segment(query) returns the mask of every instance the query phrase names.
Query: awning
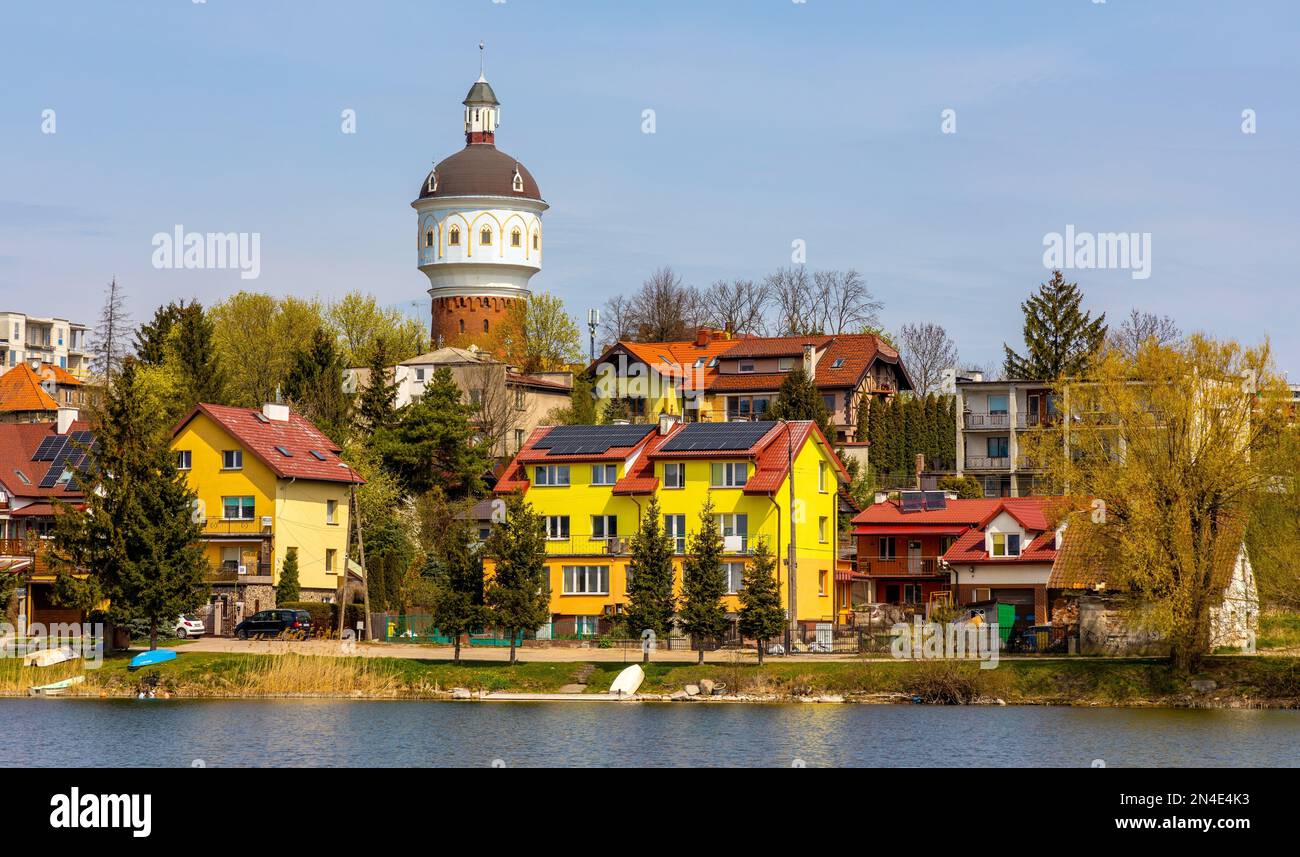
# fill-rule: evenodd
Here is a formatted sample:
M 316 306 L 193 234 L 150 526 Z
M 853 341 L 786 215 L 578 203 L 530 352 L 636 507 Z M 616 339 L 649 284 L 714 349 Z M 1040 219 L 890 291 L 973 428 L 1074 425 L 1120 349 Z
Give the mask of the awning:
M 835 582 L 845 582 L 866 581 L 870 579 L 867 575 L 851 571 L 835 571 Z
M 12 518 L 35 517 L 53 517 L 55 513 L 53 504 L 49 502 L 36 502 L 14 510 L 10 513 Z
M 970 528 L 962 525 L 938 526 L 921 524 L 917 525 L 874 525 L 868 524 L 856 526 L 852 532 L 853 535 L 906 535 L 923 536 L 927 535 L 950 536 L 958 536 L 963 534 Z
M 0 573 L 18 573 L 26 570 L 32 565 L 32 559 L 29 557 L 12 557 L 0 559 Z

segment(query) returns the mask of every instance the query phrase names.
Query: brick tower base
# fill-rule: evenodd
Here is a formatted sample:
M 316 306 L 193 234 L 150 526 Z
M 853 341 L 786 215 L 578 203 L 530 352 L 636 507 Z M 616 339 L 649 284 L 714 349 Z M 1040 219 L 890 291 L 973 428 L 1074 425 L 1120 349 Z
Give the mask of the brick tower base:
M 434 299 L 432 303 L 432 315 L 431 334 L 434 347 L 446 346 L 463 347 L 474 344 L 482 348 L 488 348 L 496 333 L 499 325 L 504 320 L 512 305 L 522 302 L 522 298 L 511 298 L 496 296 L 454 296 Z

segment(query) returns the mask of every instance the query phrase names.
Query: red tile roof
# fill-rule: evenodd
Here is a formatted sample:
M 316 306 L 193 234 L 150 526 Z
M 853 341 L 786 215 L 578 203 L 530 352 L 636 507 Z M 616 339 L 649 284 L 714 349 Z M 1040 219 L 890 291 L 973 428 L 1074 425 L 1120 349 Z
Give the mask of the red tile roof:
M 803 344 L 812 343 L 820 353 L 816 364 L 815 383 L 821 389 L 857 388 L 872 365 L 879 360 L 896 366 L 900 377 L 899 386 L 903 389 L 911 389 L 911 381 L 900 361 L 898 352 L 875 334 L 841 334 L 834 336 L 788 337 L 746 340 L 725 353 L 723 359 L 731 360 L 735 358 L 797 356 L 803 354 Z M 708 386 L 709 392 L 774 391 L 778 389 L 787 372 L 742 373 L 718 373 Z
M 82 494 L 77 488 L 77 480 L 47 488 L 39 488 L 50 467 L 50 462 L 31 460 L 43 440 L 57 435 L 56 424 L 51 422 L 18 424 L 0 423 L 0 483 L 14 498 L 47 498 L 80 499 Z M 90 430 L 86 421 L 76 421 L 69 427 L 69 432 Z M 27 483 L 18 477 L 18 471 L 26 477 Z
M 726 359 L 799 356 L 803 355 L 805 345 L 811 344 L 819 351 L 834 339 L 826 335 L 808 335 L 803 336 L 769 337 L 755 337 L 736 343 L 734 347 L 726 352 Z
M 945 509 L 925 510 L 904 513 L 897 501 L 892 500 L 872 505 L 853 518 L 856 534 L 873 534 L 872 525 L 902 525 L 916 528 L 916 532 L 923 532 L 928 527 L 976 526 L 1003 503 L 1001 498 L 947 500 Z M 865 528 L 871 531 L 860 532 Z
M 340 448 L 308 420 L 292 410 L 286 422 L 272 420 L 265 422 L 258 418 L 262 410 L 200 403 L 173 428 L 173 438 L 199 413 L 203 413 L 219 425 L 281 478 L 288 478 L 358 484 L 366 481 L 339 457 Z M 281 446 L 291 455 L 286 456 L 278 450 Z M 319 453 L 324 460 L 312 455 L 313 451 Z
M 698 345 L 696 340 L 650 342 L 618 341 L 588 367 L 593 373 L 598 365 L 610 361 L 619 351 L 623 351 L 664 377 L 683 379 L 682 389 L 694 389 L 696 379 L 701 379 L 705 389 L 717 374 L 716 367 L 710 365 L 714 359 L 746 339 L 711 337 L 705 345 Z
M 0 376 L 0 412 L 58 411 L 59 404 L 41 387 L 41 380 L 26 362 L 17 365 L 4 374 Z
M 1053 562 L 1057 553 L 1055 546 L 1055 529 L 1049 517 L 1049 511 L 1063 500 L 1057 497 L 998 498 L 994 508 L 952 545 L 942 558 L 949 563 L 1020 563 Z M 1022 548 L 1019 557 L 992 557 L 985 551 L 985 529 L 1004 511 L 1022 525 L 1030 542 Z

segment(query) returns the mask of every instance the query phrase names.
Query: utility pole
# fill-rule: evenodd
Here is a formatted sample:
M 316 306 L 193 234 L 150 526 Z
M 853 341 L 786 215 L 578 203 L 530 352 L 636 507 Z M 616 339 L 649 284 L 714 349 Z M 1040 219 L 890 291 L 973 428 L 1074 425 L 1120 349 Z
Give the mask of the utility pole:
M 590 338 L 590 361 L 595 362 L 595 342 L 596 332 L 600 322 L 600 310 L 593 308 L 589 310 L 588 319 L 588 323 Z
M 783 420 L 786 429 L 789 496 L 789 540 L 787 564 L 788 612 L 786 650 L 787 654 L 793 653 L 793 645 L 798 633 L 797 608 L 797 529 L 795 517 L 795 474 L 793 462 L 792 424 Z

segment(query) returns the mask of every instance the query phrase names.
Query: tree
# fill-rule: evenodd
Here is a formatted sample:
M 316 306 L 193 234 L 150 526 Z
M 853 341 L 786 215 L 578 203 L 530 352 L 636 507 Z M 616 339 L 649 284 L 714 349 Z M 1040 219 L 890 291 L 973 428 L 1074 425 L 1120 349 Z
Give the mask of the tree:
M 178 404 L 182 413 L 199 403 L 225 404 L 226 384 L 225 366 L 221 362 L 214 340 L 214 325 L 201 304 L 197 300 L 178 305 L 175 322 L 170 329 L 167 337 L 166 359 L 176 370 Z
M 171 302 L 156 309 L 153 319 L 139 326 L 134 334 L 136 356 L 141 364 L 147 366 L 161 366 L 168 357 L 168 339 L 173 327 L 179 318 L 183 303 Z
M 700 511 L 700 528 L 691 536 L 689 549 L 683 563 L 682 604 L 679 618 L 683 631 L 693 637 L 699 651 L 699 663 L 703 663 L 706 643 L 723 640 L 730 625 L 723 599 L 727 589 L 727 573 L 722 561 L 723 541 L 710 497 Z
M 812 287 L 805 268 L 801 266 L 796 268 L 782 268 L 765 278 L 764 284 L 774 304 L 776 317 L 771 329 L 776 336 L 804 335 L 820 333 L 813 304 L 815 300 Z
M 359 394 L 356 412 L 360 429 L 370 435 L 393 423 L 399 386 L 392 368 L 392 358 L 385 336 L 376 337 L 370 352 L 370 360 L 368 366 L 368 381 Z
M 1130 359 L 1135 359 L 1142 345 L 1152 339 L 1158 345 L 1171 345 L 1176 343 L 1182 338 L 1182 333 L 1170 315 L 1159 316 L 1149 312 L 1141 312 L 1135 308 L 1123 320 L 1118 328 L 1111 330 L 1108 339 L 1109 346 L 1119 350 Z
M 625 614 L 629 629 L 639 636 L 651 631 L 655 639 L 667 639 L 673 628 L 673 618 L 676 611 L 674 592 L 673 541 L 664 528 L 657 498 L 652 496 L 640 521 L 638 529 L 632 539 L 627 571 L 628 577 L 627 590 L 629 602 Z M 650 648 L 645 646 L 642 663 L 649 662 Z
M 106 389 L 102 412 L 96 415 L 95 443 L 89 448 L 87 469 L 74 476 L 85 497 L 85 511 L 58 502 L 52 556 L 59 573 L 55 596 L 63 603 L 89 610 L 107 600 L 111 614 L 123 620 L 144 620 L 150 625 L 150 647 L 156 649 L 159 623 L 172 623 L 178 615 L 194 610 L 207 597 L 203 578 L 207 568 L 201 540 L 202 526 L 194 512 L 195 496 L 176 467 L 164 424 L 138 388 L 136 361 L 126 358 L 115 383 Z
M 485 543 L 485 553 L 494 559 L 493 571 L 485 587 L 484 600 L 492 621 L 510 636 L 510 665 L 516 664 L 516 642 L 523 632 L 536 630 L 548 620 L 550 595 L 542 520 L 520 494 L 512 494 L 506 500 L 505 520 L 497 523 Z
M 437 485 L 443 486 L 451 497 L 460 497 L 479 493 L 483 487 L 482 477 L 488 466 L 489 456 L 483 445 L 477 442 L 470 421 L 473 409 L 461 401 L 461 391 L 448 367 L 443 366 L 435 372 L 423 396 L 399 410 L 395 424 L 378 430 L 372 438 L 372 444 L 388 470 L 396 476 L 409 495 L 420 495 Z
M 985 497 L 983 488 L 978 479 L 970 476 L 964 476 L 948 475 L 939 480 L 938 488 L 943 491 L 956 493 L 959 499 L 977 499 Z
M 346 437 L 352 405 L 351 398 L 343 389 L 345 366 L 343 357 L 338 350 L 335 338 L 323 328 L 318 327 L 313 333 L 309 342 L 295 353 L 283 384 L 283 393 L 302 415 L 313 422 L 325 435 L 341 446 Z
M 288 547 L 285 556 L 280 575 L 280 579 L 276 586 L 276 604 L 280 606 L 299 601 L 300 595 L 298 552 L 296 547 Z
M 442 554 L 435 559 L 438 587 L 431 620 L 440 633 L 453 639 L 454 661 L 460 663 L 461 637 L 484 624 L 488 618 L 484 602 L 485 581 L 482 549 L 468 523 L 461 519 L 449 523 Z
M 942 380 L 944 371 L 958 366 L 958 355 L 955 343 L 941 325 L 927 322 L 918 324 L 904 324 L 900 329 L 898 336 L 901 356 L 911 378 L 915 392 L 921 395 L 936 392 Z
M 1196 336 L 1174 347 L 1148 340 L 1132 361 L 1113 349 L 1100 356 L 1086 380 L 1057 384 L 1066 418 L 1026 437 L 1025 454 L 1068 494 L 1068 510 L 1086 509 L 1067 518 L 1066 547 L 1078 551 L 1084 566 L 1106 569 L 1106 591 L 1128 593 L 1142 609 L 1142 622 L 1170 643 L 1173 664 L 1184 672 L 1195 668 L 1210 644 L 1210 610 L 1220 604 L 1247 525 L 1265 496 L 1279 488 L 1277 454 L 1287 437 L 1288 397 L 1285 385 L 1273 370 L 1268 345 L 1251 348 Z M 1293 531 L 1276 535 L 1294 558 L 1298 536 Z
M 373 296 L 353 291 L 327 306 L 323 320 L 339 338 L 344 362 L 347 367 L 359 367 L 371 364 L 374 351 L 382 341 L 392 365 L 424 353 L 428 344 L 423 324 L 396 309 L 380 307 Z
M 528 301 L 513 301 L 495 333 L 492 350 L 500 354 L 509 365 L 516 367 L 523 373 L 562 371 L 570 364 L 583 362 L 584 356 L 581 336 L 577 325 L 567 312 L 561 299 L 546 293 L 532 295 Z
M 785 610 L 782 603 L 779 583 L 776 576 L 777 564 L 765 539 L 759 538 L 756 544 L 752 558 L 743 572 L 743 586 L 740 594 L 739 628 L 741 635 L 757 641 L 758 661 L 762 664 L 767 642 L 781 636 L 786 626 Z
M 566 407 L 553 409 L 547 416 L 547 423 L 553 425 L 595 425 L 598 421 L 597 400 L 593 393 L 594 385 L 592 378 L 585 374 L 579 374 L 574 376 L 574 384 L 570 397 L 570 404 Z
M 642 285 L 641 289 L 630 298 L 629 323 L 637 338 L 642 341 L 673 341 L 693 338 L 699 315 L 699 299 L 695 289 L 685 285 L 671 267 L 665 266 L 656 270 Z
M 1004 369 L 1008 378 L 1050 381 L 1067 377 L 1077 377 L 1083 374 L 1105 341 L 1107 330 L 1104 312 L 1094 319 L 1089 312 L 1081 311 L 1082 294 L 1077 283 L 1067 283 L 1059 270 L 1055 270 L 1048 282 L 1041 284 L 1038 293 L 1030 296 L 1021 306 L 1024 316 L 1023 337 L 1028 353 L 1023 357 L 1004 343 L 1005 360 Z
M 122 362 L 128 351 L 128 338 L 131 328 L 130 319 L 125 306 L 125 293 L 114 277 L 105 291 L 105 298 L 100 317 L 94 332 L 92 371 L 107 384 L 120 369 Z
M 730 282 L 718 280 L 701 293 L 700 298 L 702 323 L 714 328 L 729 331 L 737 334 L 760 335 L 765 329 L 765 321 L 770 301 L 770 295 L 768 283 L 737 279 Z
M 277 299 L 269 295 L 242 291 L 211 307 L 210 315 L 213 326 L 213 342 L 222 366 L 239 368 L 227 378 L 227 403 L 238 406 L 256 407 L 276 399 L 276 391 L 281 387 L 302 343 L 309 341 L 315 330 L 325 325 L 322 309 L 318 302 L 291 298 Z
M 800 366 L 787 373 L 768 412 L 768 417 L 772 419 L 794 421 L 807 420 L 816 422 L 829 442 L 835 443 L 836 432 L 822 396 L 815 383 Z
M 878 314 L 883 305 L 870 291 L 860 274 L 854 270 L 815 272 L 810 280 L 805 267 L 780 269 L 766 278 L 765 285 L 772 298 L 776 315 L 772 330 L 777 336 L 791 336 L 850 333 L 870 330 L 878 326 Z
M 621 294 L 617 294 L 607 301 L 602 312 L 600 325 L 602 337 L 602 349 L 620 341 L 633 339 L 636 333 L 633 322 L 632 300 Z

